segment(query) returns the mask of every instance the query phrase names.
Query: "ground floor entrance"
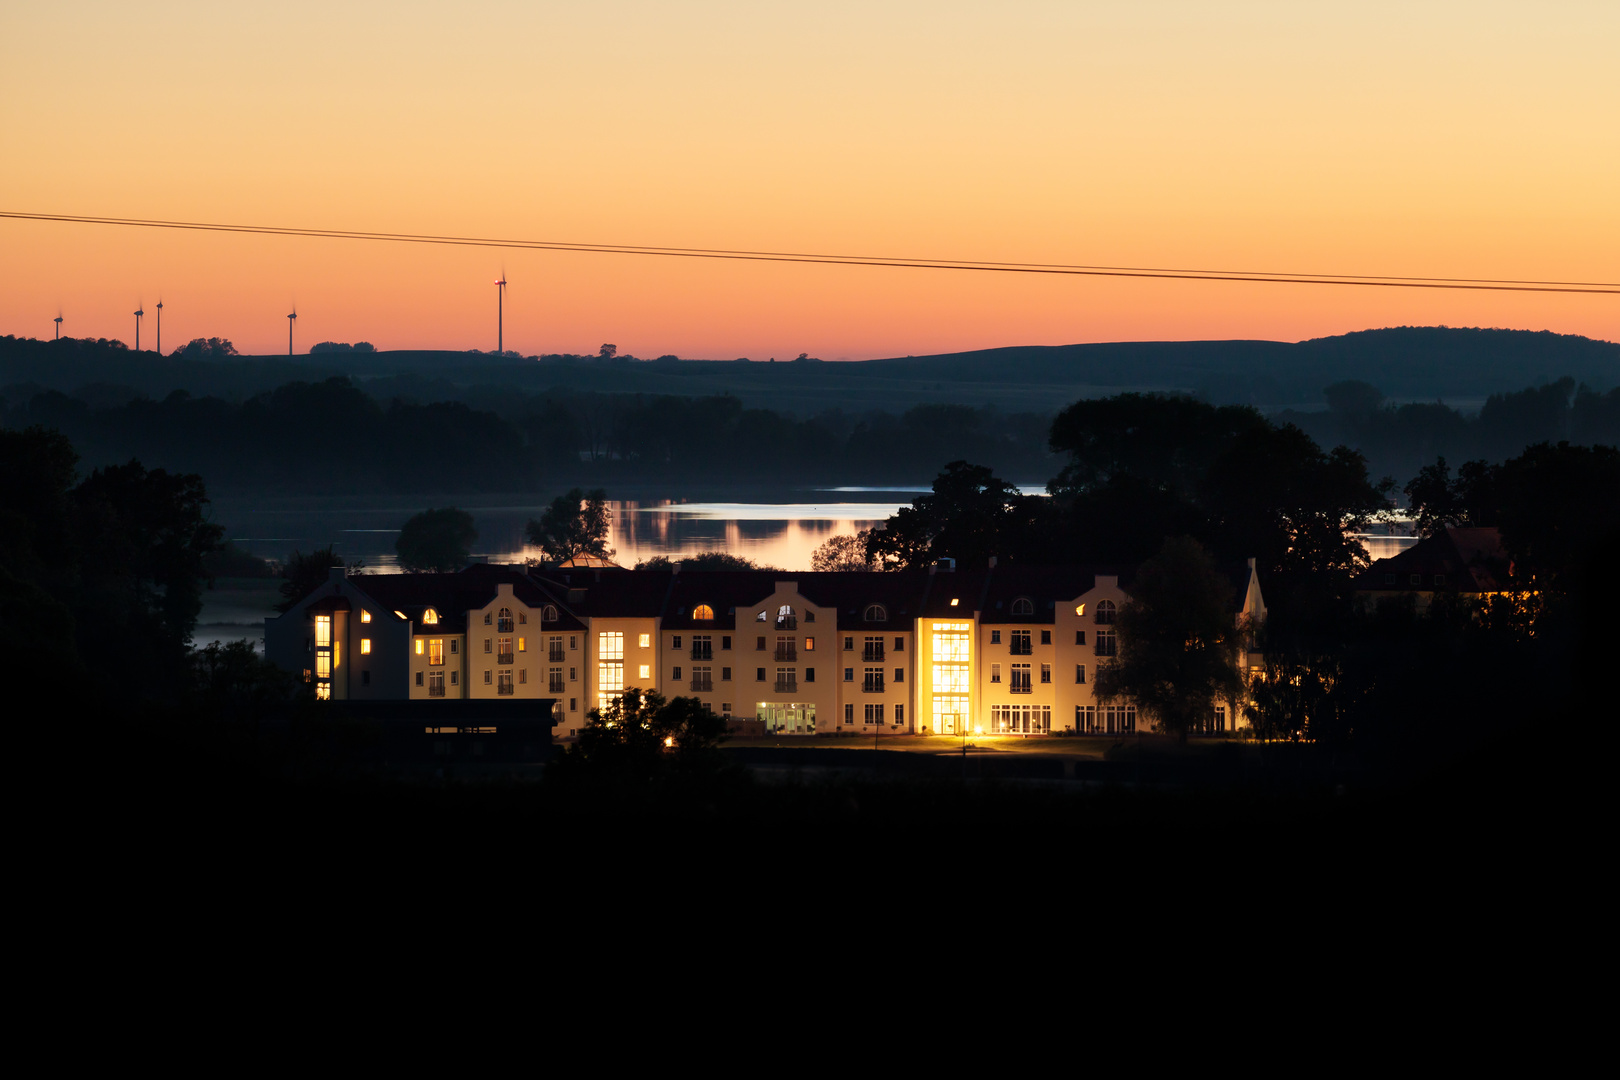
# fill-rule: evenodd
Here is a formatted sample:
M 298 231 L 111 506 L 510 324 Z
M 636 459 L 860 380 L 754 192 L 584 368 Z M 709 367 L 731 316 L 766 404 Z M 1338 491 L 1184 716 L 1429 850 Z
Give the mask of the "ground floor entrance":
M 1050 732 L 1051 710 L 1050 705 L 992 705 L 991 732 L 995 734 L 1046 734 Z
M 756 717 L 765 724 L 767 732 L 773 734 L 811 734 L 815 733 L 816 707 L 814 703 L 758 702 L 756 706 Z

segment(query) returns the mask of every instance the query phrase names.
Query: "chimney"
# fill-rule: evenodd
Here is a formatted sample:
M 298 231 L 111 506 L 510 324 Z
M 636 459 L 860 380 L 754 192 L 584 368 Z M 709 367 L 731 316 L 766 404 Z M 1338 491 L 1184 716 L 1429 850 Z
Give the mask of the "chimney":
M 346 576 L 347 570 L 346 566 L 338 565 L 329 568 L 329 582 L 336 582 L 344 580 Z

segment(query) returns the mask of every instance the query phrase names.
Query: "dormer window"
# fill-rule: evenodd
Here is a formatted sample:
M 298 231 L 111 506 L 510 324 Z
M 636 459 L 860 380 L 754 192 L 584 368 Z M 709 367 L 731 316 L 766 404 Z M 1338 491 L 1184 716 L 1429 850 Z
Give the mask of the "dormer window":
M 372 620 L 372 616 L 369 610 L 365 610 L 363 609 L 361 613 L 361 623 L 370 623 Z
M 424 625 L 435 625 L 439 623 L 439 618 L 435 609 L 428 607 L 423 614 L 422 621 Z
M 1115 623 L 1116 607 L 1113 601 L 1105 599 L 1097 603 L 1095 618 L 1096 623 L 1100 625 L 1107 625 Z
M 866 607 L 863 616 L 863 621 L 870 622 L 882 622 L 887 621 L 888 616 L 886 610 L 882 604 L 873 604 Z
M 712 621 L 715 617 L 714 611 L 712 607 L 706 604 L 699 604 L 693 608 L 691 618 L 695 621 Z
M 1011 607 L 1011 614 L 1016 616 L 1023 615 L 1033 615 L 1034 610 L 1032 602 L 1029 598 L 1020 597 L 1014 600 Z
M 542 622 L 558 622 L 560 617 L 558 609 L 553 605 L 545 605 L 542 609 Z

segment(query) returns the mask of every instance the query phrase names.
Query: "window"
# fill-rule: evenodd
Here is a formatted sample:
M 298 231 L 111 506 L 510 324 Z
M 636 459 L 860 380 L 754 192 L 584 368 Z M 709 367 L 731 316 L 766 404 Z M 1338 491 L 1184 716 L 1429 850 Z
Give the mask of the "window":
M 1438 587 L 1445 585 L 1445 574 L 1436 574 L 1434 577 L 1434 585 Z
M 527 625 L 527 613 L 520 609 L 517 614 L 518 622 L 519 625 Z M 520 683 L 522 680 L 520 676 Z
M 492 613 L 486 611 L 483 616 L 483 624 L 487 626 L 492 625 Z
M 368 624 L 372 621 L 372 616 L 369 610 L 362 610 L 361 615 L 361 622 Z
M 600 661 L 599 665 L 598 678 L 598 691 L 602 693 L 615 693 L 624 691 L 624 665 L 622 661 Z
M 1386 573 L 1384 576 L 1384 583 L 1391 586 L 1395 585 L 1397 576 L 1395 573 Z
M 853 682 L 854 669 L 851 667 L 846 667 L 844 670 L 844 682 Z
M 732 680 L 732 669 L 729 667 L 721 667 L 721 680 L 728 682 Z
M 428 663 L 432 666 L 442 666 L 444 662 L 444 639 L 429 639 L 428 644 Z
M 643 633 L 639 635 L 638 642 L 638 647 L 643 648 L 649 648 L 651 643 L 650 641 L 651 635 L 648 633 Z
M 1087 680 L 1086 664 L 1077 664 L 1075 680 L 1076 684 L 1085 684 Z
M 797 639 L 793 637 L 778 637 L 776 641 L 775 658 L 777 662 L 791 662 L 796 661 Z
M 569 711 L 578 711 L 577 698 L 569 698 Z
M 1075 712 L 1075 729 L 1078 733 L 1089 734 L 1096 733 L 1097 729 L 1096 706 L 1076 706 Z
M 493 639 L 489 638 L 485 638 L 483 641 L 483 650 L 484 654 L 492 654 L 493 649 L 492 644 Z
M 712 621 L 715 617 L 713 608 L 706 604 L 699 604 L 693 609 L 691 618 L 695 621 Z
M 672 649 L 678 650 L 682 648 L 682 643 L 683 639 L 681 635 L 673 635 L 671 639 L 671 645 Z
M 732 704 L 723 702 L 721 704 L 721 712 L 723 716 L 729 717 L 732 711 Z
M 726 635 L 721 637 L 721 649 L 727 651 L 731 650 L 732 646 L 732 641 L 731 636 Z
M 420 670 L 415 672 L 415 685 L 419 687 L 424 686 L 424 673 Z
M 548 692 L 553 693 L 560 693 L 565 689 L 562 669 L 559 667 L 551 667 L 548 672 Z
M 599 660 L 624 660 L 624 634 L 620 632 L 600 632 L 599 637 Z
M 1044 645 L 1048 645 L 1052 644 L 1052 632 L 1049 630 L 1043 630 L 1041 633 L 1041 638 L 1040 643 Z
M 761 667 L 756 669 L 756 681 L 761 682 L 766 681 L 766 668 Z
M 601 702 L 600 707 L 604 707 L 609 695 L 622 692 L 624 688 L 624 634 L 620 632 L 604 632 L 599 633 L 598 691 Z
M 569 667 L 569 681 L 577 681 L 577 668 L 573 667 Z
M 517 639 L 517 651 L 520 653 L 526 653 L 526 638 L 520 635 Z
M 844 723 L 853 724 L 854 720 L 854 705 L 848 702 L 844 707 Z
M 372 650 L 372 643 L 370 638 L 362 638 L 360 644 L 360 651 L 362 655 L 370 655 Z
M 896 668 L 894 671 L 894 682 L 897 684 L 904 682 L 904 668 Z
M 1021 597 L 1014 600 L 1011 607 L 1011 612 L 1014 616 L 1025 615 L 1032 615 L 1034 612 L 1033 603 L 1027 598 Z
M 992 630 L 991 635 L 991 644 L 1001 644 L 1001 630 Z
M 1001 663 L 991 663 L 991 676 L 990 680 L 992 684 L 997 684 L 1001 683 Z
M 1075 644 L 1083 647 L 1086 643 L 1086 631 L 1082 630 L 1077 630 Z
M 816 613 L 812 610 L 807 610 L 805 617 L 805 621 L 808 623 L 812 623 L 816 621 Z
M 884 706 L 880 703 L 867 703 L 864 707 L 864 719 L 866 723 L 881 723 L 883 719 Z
M 672 678 L 675 682 L 681 680 L 683 676 L 683 668 L 680 666 L 675 666 L 672 670 Z
M 815 647 L 815 638 L 808 636 L 804 640 L 804 648 L 806 652 L 814 651 Z
M 370 670 L 361 670 L 361 681 L 363 686 L 370 686 Z
M 414 642 L 416 655 L 420 656 L 424 654 L 425 650 L 425 643 L 424 639 L 418 638 Z
M 424 612 L 422 622 L 426 625 L 437 625 L 439 621 L 438 615 L 435 609 L 429 607 Z
M 992 707 L 991 731 L 1004 734 L 1046 734 L 1050 728 L 1050 706 L 1030 705 L 998 705 Z
M 1117 655 L 1117 645 L 1116 632 L 1112 630 L 1098 630 L 1096 637 L 1096 655 L 1111 657 Z
M 497 664 L 510 664 L 514 663 L 513 641 L 512 637 L 502 637 L 497 640 L 496 660 Z
M 1410 584 L 1413 586 L 1421 585 L 1421 574 L 1410 574 Z
M 905 639 L 898 636 L 894 638 L 894 652 L 904 652 Z
M 427 688 L 429 697 L 445 697 L 445 672 L 439 671 L 429 673 Z
M 498 633 L 510 634 L 514 631 L 514 624 L 513 615 L 511 609 L 502 607 L 497 614 L 497 626 L 496 628 Z
M 815 668 L 811 667 L 807 667 L 805 670 L 805 682 L 807 683 L 815 681 Z
M 505 696 L 514 695 L 513 674 L 510 670 L 501 670 L 498 676 L 497 691 L 498 695 Z
M 650 670 L 650 665 L 639 665 L 638 672 L 638 678 L 642 680 L 647 680 L 651 678 Z
M 712 668 L 705 666 L 692 668 L 690 690 L 698 692 L 709 692 L 713 690 L 712 679 Z
M 1040 682 L 1043 684 L 1051 684 L 1051 665 L 1043 663 L 1040 667 Z
M 881 663 L 884 659 L 884 639 L 880 636 L 868 636 L 864 638 L 862 654 L 863 663 Z
M 894 706 L 894 724 L 899 727 L 904 721 L 904 707 L 901 703 Z
M 483 683 L 486 685 L 492 685 L 492 671 L 489 669 L 483 669 Z
M 1136 724 L 1136 709 L 1135 705 L 1123 706 L 1110 706 L 1104 708 L 1103 725 L 1107 733 L 1111 734 L 1120 733 L 1134 733 Z
M 559 610 L 553 605 L 548 605 L 543 606 L 541 613 L 542 623 L 547 622 L 555 622 L 559 620 Z
M 568 647 L 570 651 L 577 649 L 577 635 L 570 635 L 568 639 Z
M 1112 625 L 1115 621 L 1116 607 L 1113 601 L 1105 599 L 1098 602 L 1095 614 L 1095 620 L 1098 625 Z
M 560 663 L 564 660 L 562 638 L 559 634 L 549 637 L 548 644 L 548 660 L 553 663 Z
M 712 660 L 712 638 L 706 634 L 692 637 L 691 656 L 692 660 Z
M 862 688 L 863 693 L 884 693 L 884 672 L 882 668 L 870 668 L 864 668 Z
M 756 638 L 756 651 L 764 651 L 766 647 L 766 639 L 763 635 Z
M 1010 639 L 1010 652 L 1014 655 L 1031 655 L 1032 651 L 1031 640 L 1031 633 L 1027 631 L 1012 631 Z
M 1011 665 L 1011 684 L 1009 688 L 1010 692 L 1016 694 L 1032 692 L 1031 677 L 1031 664 L 1016 663 Z
M 882 604 L 873 604 L 866 607 L 863 616 L 863 621 L 870 622 L 882 622 L 887 621 L 888 616 L 886 610 Z
M 778 668 L 776 671 L 775 692 L 780 693 L 791 693 L 797 691 L 797 672 L 795 668 Z
M 454 655 L 459 653 L 459 639 L 450 639 L 449 643 L 450 645 L 450 652 Z

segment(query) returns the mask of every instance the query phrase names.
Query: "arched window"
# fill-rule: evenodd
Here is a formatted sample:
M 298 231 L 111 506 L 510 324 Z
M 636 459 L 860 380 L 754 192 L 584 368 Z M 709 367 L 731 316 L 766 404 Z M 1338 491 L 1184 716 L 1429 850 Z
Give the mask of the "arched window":
M 1110 600 L 1105 599 L 1099 601 L 1096 606 L 1095 619 L 1096 623 L 1100 625 L 1114 624 L 1117 606 Z
M 1027 598 L 1021 597 L 1014 600 L 1011 607 L 1011 613 L 1016 616 L 1019 615 L 1032 615 L 1035 611 L 1031 600 Z
M 887 621 L 887 613 L 885 607 L 880 604 L 873 604 L 866 607 L 863 618 L 867 622 L 882 622 Z
M 545 605 L 542 609 L 542 622 L 555 622 L 559 621 L 559 613 L 557 608 L 553 605 Z
M 694 621 L 712 621 L 715 617 L 713 608 L 706 604 L 699 604 L 694 607 L 691 616 Z
M 793 607 L 784 604 L 779 607 L 775 623 L 777 629 L 797 629 L 797 620 Z
M 497 632 L 502 633 L 513 633 L 514 625 L 513 615 L 511 609 L 502 607 L 497 614 Z
M 424 625 L 436 625 L 439 621 L 437 613 L 435 609 L 428 607 L 423 614 L 422 621 Z

